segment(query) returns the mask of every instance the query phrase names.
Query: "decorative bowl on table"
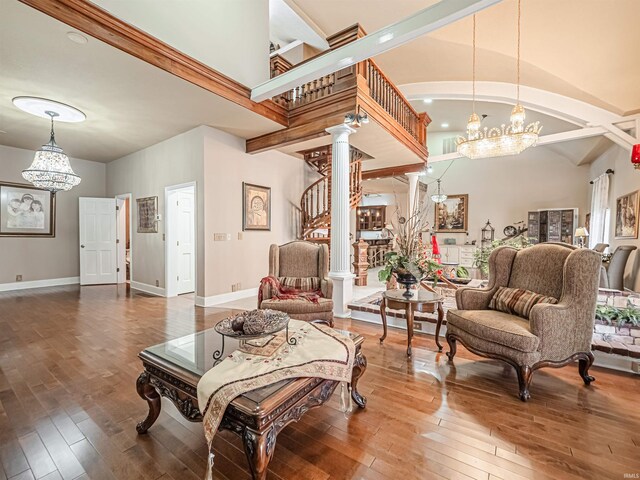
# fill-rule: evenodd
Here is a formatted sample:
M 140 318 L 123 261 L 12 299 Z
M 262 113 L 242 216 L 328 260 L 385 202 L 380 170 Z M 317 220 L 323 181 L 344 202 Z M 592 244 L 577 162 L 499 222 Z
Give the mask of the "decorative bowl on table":
M 257 309 L 251 311 L 243 312 L 223 320 L 213 327 L 219 334 L 230 337 L 245 340 L 258 338 L 274 334 L 286 328 L 290 318 L 288 314 L 280 311 L 265 309 Z

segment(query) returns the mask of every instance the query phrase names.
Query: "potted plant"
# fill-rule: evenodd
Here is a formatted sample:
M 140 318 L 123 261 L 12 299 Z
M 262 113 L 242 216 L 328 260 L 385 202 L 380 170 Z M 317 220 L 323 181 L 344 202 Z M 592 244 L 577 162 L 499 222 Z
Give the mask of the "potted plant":
M 421 241 L 421 233 L 428 229 L 426 209 L 426 208 L 415 207 L 415 211 L 409 219 L 398 216 L 396 222 L 392 222 L 395 235 L 396 250 L 386 254 L 384 258 L 384 265 L 378 274 L 379 281 L 389 281 L 392 276 L 396 276 L 398 282 L 404 286 L 406 290 L 403 296 L 410 298 L 413 294 L 410 289 L 428 276 L 441 270 L 441 265 L 432 258 L 428 246 Z

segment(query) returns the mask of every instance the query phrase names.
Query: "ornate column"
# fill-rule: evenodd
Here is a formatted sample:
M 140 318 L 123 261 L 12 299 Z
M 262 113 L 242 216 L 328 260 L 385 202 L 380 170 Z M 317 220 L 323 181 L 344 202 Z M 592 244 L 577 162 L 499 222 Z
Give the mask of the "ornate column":
M 414 172 L 410 173 L 405 173 L 409 181 L 408 201 L 408 205 L 406 217 L 408 220 L 412 215 L 417 205 L 417 197 L 418 199 L 417 189 L 420 172 Z
M 350 255 L 351 247 L 349 238 L 350 222 L 350 192 L 349 188 L 350 160 L 349 135 L 357 131 L 347 125 L 341 124 L 325 130 L 332 135 L 331 205 L 331 234 L 330 269 L 329 276 L 333 281 L 334 316 L 345 319 L 351 315 L 346 305 L 351 301 L 353 292 L 353 280 L 355 276 L 351 273 L 350 264 Z

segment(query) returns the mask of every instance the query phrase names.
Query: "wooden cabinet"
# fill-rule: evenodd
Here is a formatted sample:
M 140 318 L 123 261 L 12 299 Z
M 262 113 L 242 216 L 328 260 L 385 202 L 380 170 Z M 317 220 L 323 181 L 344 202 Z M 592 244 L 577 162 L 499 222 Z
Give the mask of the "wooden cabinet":
M 578 209 L 553 209 L 549 210 L 545 210 L 528 212 L 528 238 L 531 243 L 556 242 L 562 242 L 570 244 L 574 244 L 574 234 L 578 213 Z
M 473 268 L 474 260 L 474 254 L 476 247 L 471 245 L 454 246 L 448 245 L 440 246 L 441 258 L 441 263 L 444 265 L 458 265 L 467 268 Z
M 386 220 L 385 216 L 386 212 L 386 205 L 374 206 L 358 207 L 356 211 L 357 225 L 357 230 L 381 230 L 384 228 Z

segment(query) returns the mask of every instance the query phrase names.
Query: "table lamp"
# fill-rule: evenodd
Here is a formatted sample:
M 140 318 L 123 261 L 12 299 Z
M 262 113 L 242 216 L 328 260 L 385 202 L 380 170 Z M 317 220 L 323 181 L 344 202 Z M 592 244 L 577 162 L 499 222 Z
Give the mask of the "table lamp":
M 585 238 L 589 236 L 589 234 L 586 228 L 582 227 L 577 227 L 575 233 L 575 237 L 579 239 L 579 246 L 584 249 L 585 243 Z

